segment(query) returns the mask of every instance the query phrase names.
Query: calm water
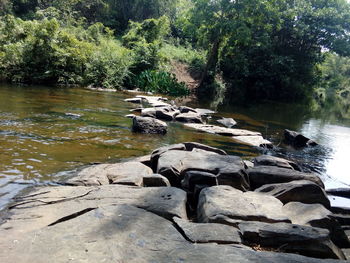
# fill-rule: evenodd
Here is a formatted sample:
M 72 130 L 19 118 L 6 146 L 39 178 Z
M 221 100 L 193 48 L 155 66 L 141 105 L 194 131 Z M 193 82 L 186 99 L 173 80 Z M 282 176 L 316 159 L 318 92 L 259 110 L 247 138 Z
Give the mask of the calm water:
M 305 170 L 317 172 L 329 187 L 350 187 L 350 176 L 347 163 L 350 159 L 350 124 L 324 114 L 314 117 L 305 107 L 292 105 L 270 104 L 245 108 L 239 107 L 223 107 L 209 122 L 214 123 L 217 116 L 233 117 L 238 123 L 238 127 L 262 132 L 264 136 L 278 146 L 275 151 L 254 148 L 234 143 L 230 138 L 200 133 L 184 128 L 181 124 L 171 123 L 166 136 L 133 134 L 130 130 L 131 120 L 124 117 L 135 105 L 122 101 L 133 95 L 78 89 L 12 86 L 0 84 L 0 209 L 20 190 L 30 185 L 51 184 L 72 175 L 79 167 L 96 162 L 113 162 L 147 154 L 152 150 L 160 146 L 186 141 L 195 141 L 221 148 L 232 154 L 241 156 L 246 160 L 262 153 L 285 157 L 301 162 Z M 318 142 L 321 146 L 300 150 L 294 150 L 282 144 L 283 130 L 286 128 L 297 130 Z

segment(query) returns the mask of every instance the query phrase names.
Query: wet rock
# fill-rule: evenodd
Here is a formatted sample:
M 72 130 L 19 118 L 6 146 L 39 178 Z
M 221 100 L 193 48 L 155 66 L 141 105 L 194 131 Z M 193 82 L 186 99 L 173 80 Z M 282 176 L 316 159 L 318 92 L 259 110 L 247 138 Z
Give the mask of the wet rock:
M 238 244 L 242 243 L 241 236 L 240 232 L 236 228 L 221 224 L 211 223 L 194 223 L 175 217 L 174 216 L 174 221 L 179 228 L 183 231 L 185 235 L 191 242 L 196 243 L 207 243 L 230 244 Z
M 230 118 L 224 118 L 224 117 L 216 121 L 219 123 L 229 128 L 230 128 L 236 125 L 237 123 L 234 119 Z
M 136 112 L 141 113 L 143 109 L 142 107 L 138 107 L 140 108 L 135 108 L 130 110 L 130 112 Z
M 247 131 L 249 130 L 235 129 L 222 127 L 213 125 L 201 124 L 185 124 L 185 126 L 191 128 L 195 129 L 199 131 L 215 134 L 226 136 L 261 136 L 261 133 L 257 132 Z
M 180 113 L 187 113 L 191 112 L 196 113 L 198 112 L 194 109 L 186 106 L 181 106 L 177 109 L 179 109 Z
M 220 155 L 227 155 L 227 153 L 223 150 L 217 148 L 202 144 L 194 142 L 187 142 L 183 143 L 185 146 L 187 151 L 193 151 L 195 149 L 199 149 L 210 152 L 216 153 Z
M 290 169 L 294 170 L 301 171 L 300 167 L 295 162 L 281 158 L 267 155 L 263 155 L 261 156 L 255 157 L 253 160 L 255 166 L 276 166 L 282 168 Z
M 148 187 L 162 187 L 162 186 L 166 187 L 171 186 L 169 180 L 163 176 L 159 174 L 153 174 L 149 176 L 144 176 L 143 179 L 143 186 Z
M 126 99 L 123 101 L 137 104 L 141 104 L 142 103 L 142 99 L 140 98 L 129 98 L 131 99 Z
M 317 144 L 317 143 L 308 138 L 301 134 L 297 132 L 286 129 L 284 132 L 284 138 L 286 143 L 291 145 L 295 147 L 301 147 L 312 146 L 316 146 Z
M 206 223 L 211 222 L 217 222 L 227 224 L 231 224 L 230 219 L 240 221 L 242 220 L 247 221 L 258 221 L 271 223 L 284 222 L 290 222 L 290 220 L 286 217 L 282 211 L 283 204 L 276 198 L 259 193 L 253 192 L 243 192 L 232 187 L 228 186 L 213 186 L 202 190 L 199 196 L 199 200 L 197 212 L 198 220 L 200 222 Z
M 215 111 L 207 109 L 197 108 L 195 110 L 198 114 L 203 115 L 208 115 L 216 113 Z
M 330 202 L 326 195 L 325 191 L 318 185 L 310 181 L 306 180 L 300 180 L 296 181 L 292 181 L 287 183 L 271 184 L 266 184 L 255 190 L 257 192 L 259 192 L 274 196 L 275 197 L 285 204 L 291 202 L 298 202 L 310 204 L 317 203 L 321 204 L 327 208 L 330 208 Z
M 277 249 L 284 252 L 301 254 L 302 255 L 319 258 L 324 258 L 345 259 L 344 255 L 340 249 L 334 245 L 329 236 L 329 231 L 325 229 L 284 223 L 279 223 L 271 224 L 259 222 L 243 222 L 238 225 L 241 232 L 244 244 L 253 245 L 259 244 L 261 247 Z
M 217 176 L 214 174 L 206 172 L 200 171 L 186 171 L 184 174 L 184 178 L 181 183 L 182 187 L 183 188 L 190 192 L 194 192 L 195 190 L 196 185 L 206 186 L 206 187 L 219 185 Z
M 211 152 L 201 151 L 203 152 L 193 152 L 173 150 L 164 153 L 159 157 L 157 167 L 157 172 L 168 178 L 170 182 L 173 186 L 179 186 L 181 181 L 184 177 L 186 172 L 191 171 L 200 171 L 214 174 L 217 178 L 219 184 L 230 185 L 239 189 L 245 190 L 249 189 L 249 182 L 244 170 L 244 164 L 241 158 L 234 156 L 214 154 Z
M 232 139 L 242 144 L 243 144 L 256 147 L 270 148 L 271 150 L 273 147 L 273 146 L 271 142 L 265 139 L 261 136 L 233 136 Z
M 67 185 L 88 186 L 108 184 L 119 184 L 141 186 L 143 185 L 143 177 L 149 176 L 153 173 L 152 169 L 145 165 L 139 162 L 124 162 L 126 163 L 106 164 L 102 164 L 94 166 L 89 167 L 81 171 L 78 176 L 71 179 L 67 181 Z
M 171 106 L 170 104 L 163 102 L 166 101 L 167 101 L 167 99 L 162 97 L 152 96 L 148 96 L 140 95 L 135 97 L 139 98 L 145 101 L 153 107 L 160 107 Z
M 203 122 L 200 115 L 196 113 L 188 112 L 190 113 L 182 113 L 176 116 L 175 119 L 175 120 L 179 122 L 190 123 L 203 123 Z
M 298 202 L 291 202 L 283 206 L 283 211 L 285 214 L 292 222 L 294 224 L 309 226 L 328 229 L 330 233 L 331 240 L 339 247 L 344 248 L 350 248 L 350 243 L 347 237 L 341 227 L 338 221 L 333 217 L 332 213 L 321 204 L 306 204 Z
M 143 156 L 134 158 L 132 158 L 132 161 L 137 162 L 139 162 L 149 167 L 151 167 L 151 155 L 147 155 Z
M 141 115 L 141 116 L 146 117 L 150 117 L 160 119 L 160 120 L 171 121 L 175 118 L 175 116 L 179 114 L 179 111 L 171 107 L 158 107 L 156 108 L 147 108 L 142 110 Z
M 337 196 L 346 198 L 350 198 L 350 188 L 338 188 L 334 189 L 328 189 L 326 190 L 327 194 L 334 195 L 332 196 Z
M 166 134 L 167 132 L 167 124 L 164 122 L 153 118 L 147 117 L 136 117 L 134 118 L 133 119 L 133 124 L 132 128 L 133 132 L 147 133 L 154 134 Z
M 254 166 L 254 163 L 250 161 L 246 160 L 244 160 L 244 162 L 246 169 L 251 168 L 255 167 Z
M 317 175 L 299 172 L 294 170 L 281 168 L 273 166 L 259 166 L 257 167 L 246 169 L 249 176 L 251 188 L 254 189 L 258 188 L 266 184 L 270 184 L 285 183 L 297 180 L 307 180 L 313 182 L 317 184 L 324 189 L 324 185 L 321 179 Z
M 127 118 L 133 119 L 133 118 L 137 116 L 134 114 L 129 114 L 124 116 Z

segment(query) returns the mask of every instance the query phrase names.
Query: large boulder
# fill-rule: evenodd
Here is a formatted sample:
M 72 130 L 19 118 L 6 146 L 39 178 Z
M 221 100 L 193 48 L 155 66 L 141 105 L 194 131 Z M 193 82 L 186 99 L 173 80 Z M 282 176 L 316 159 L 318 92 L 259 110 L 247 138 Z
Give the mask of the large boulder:
M 188 113 L 184 113 L 178 114 L 175 118 L 176 121 L 186 123 L 203 123 L 203 121 L 201 117 L 202 116 L 197 113 L 189 112 Z
M 254 166 L 276 166 L 282 168 L 290 169 L 294 170 L 301 171 L 301 168 L 295 162 L 281 158 L 268 155 L 260 155 L 262 156 L 255 157 L 253 160 Z
M 233 227 L 221 224 L 211 223 L 194 223 L 174 216 L 174 221 L 178 227 L 182 230 L 185 235 L 187 239 L 194 243 L 207 243 L 230 244 L 238 244 L 242 243 L 241 235 L 238 229 Z
M 242 234 L 242 237 L 244 244 L 251 245 L 259 245 L 264 248 L 270 248 L 277 249 L 284 252 L 293 253 L 319 258 L 326 258 L 345 259 L 345 257 L 341 250 L 337 247 L 334 244 L 330 239 L 328 230 L 320 228 L 311 227 L 296 225 L 285 223 L 279 223 L 271 224 L 251 221 L 253 222 L 241 222 L 238 226 Z
M 213 222 L 236 225 L 241 221 L 258 221 L 271 223 L 284 222 L 290 222 L 290 220 L 286 217 L 282 211 L 283 204 L 276 198 L 259 193 L 253 192 L 244 192 L 229 186 L 213 186 L 202 190 L 199 196 L 198 208 L 197 211 L 198 221 L 204 223 Z
M 66 185 L 85 186 L 89 186 L 109 184 L 119 184 L 139 186 L 143 186 L 143 178 L 152 175 L 153 173 L 152 169 L 145 165 L 139 162 L 124 162 L 126 163 L 106 164 L 101 164 L 92 166 L 84 169 L 78 173 L 78 176 L 71 179 L 67 181 Z
M 295 131 L 293 131 L 286 129 L 284 132 L 284 139 L 286 143 L 298 148 L 301 147 L 312 146 L 316 146 L 317 144 L 317 143 L 301 134 Z
M 317 175 L 306 173 L 301 172 L 289 169 L 281 168 L 273 166 L 259 166 L 257 167 L 246 169 L 249 176 L 250 182 L 252 189 L 255 189 L 267 184 L 285 183 L 297 180 L 308 180 L 313 182 L 317 184 L 324 189 L 324 185 L 321 179 Z
M 293 222 L 291 223 L 301 225 L 329 229 L 330 233 L 331 240 L 339 247 L 344 248 L 349 248 L 350 244 L 349 240 L 340 225 L 338 221 L 333 217 L 332 213 L 321 204 L 306 204 L 298 202 L 291 202 L 283 206 L 283 213 Z
M 239 189 L 245 190 L 249 189 L 249 182 L 244 169 L 244 164 L 240 157 L 225 155 L 220 155 L 213 152 L 203 151 L 191 151 L 193 152 L 173 150 L 164 153 L 159 157 L 157 167 L 157 173 L 161 174 L 169 179 L 170 183 L 174 186 L 179 186 L 186 173 L 190 171 L 201 171 L 215 175 L 217 178 L 218 184 L 230 185 Z
M 9 234 L 13 230 L 0 228 L 0 262 L 15 263 L 45 263 L 49 261 L 57 263 L 76 262 L 84 262 L 88 263 L 103 262 L 107 263 L 118 262 L 138 263 L 163 262 L 186 262 L 197 263 L 208 262 L 229 263 L 233 262 L 248 263 L 252 262 L 259 263 L 283 262 L 296 263 L 334 263 L 340 261 L 318 259 L 292 254 L 265 252 L 259 252 L 231 245 L 203 244 L 194 244 L 187 241 L 171 222 L 153 213 L 131 205 L 122 205 L 118 204 L 100 207 L 94 207 L 89 211 L 76 215 L 50 226 L 45 225 L 40 228 L 29 232 L 21 233 L 16 236 Z M 18 233 L 22 229 L 17 229 Z
M 147 133 L 152 134 L 166 134 L 167 132 L 167 125 L 165 122 L 149 117 L 139 117 L 137 116 L 133 118 L 133 124 L 132 128 L 133 132 Z
M 292 181 L 287 183 L 271 184 L 266 184 L 255 190 L 257 192 L 264 193 L 275 197 L 285 204 L 289 202 L 297 202 L 306 203 L 310 204 L 317 203 L 324 205 L 328 210 L 330 207 L 330 202 L 324 190 L 318 185 L 310 181 L 306 180 L 299 180 L 297 181 Z

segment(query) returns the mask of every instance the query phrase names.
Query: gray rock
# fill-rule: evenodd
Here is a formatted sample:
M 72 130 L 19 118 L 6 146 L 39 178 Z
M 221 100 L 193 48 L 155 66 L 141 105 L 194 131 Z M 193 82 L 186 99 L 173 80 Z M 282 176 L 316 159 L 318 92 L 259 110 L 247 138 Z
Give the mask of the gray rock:
M 297 132 L 286 129 L 284 132 L 284 138 L 286 143 L 296 147 L 315 146 L 317 145 L 317 143 L 308 138 L 301 134 Z
M 143 101 L 142 100 L 141 98 L 129 98 L 131 99 L 126 99 L 123 101 L 137 104 L 139 104 Z
M 98 262 L 110 263 L 115 262 L 141 263 L 162 262 L 187 262 L 196 263 L 209 262 L 228 263 L 235 262 L 246 263 L 250 262 L 261 263 L 281 262 L 294 263 L 315 263 L 323 262 L 331 263 L 340 261 L 315 259 L 293 254 L 265 252 L 257 252 L 234 245 L 200 244 L 193 244 L 185 240 L 170 221 L 142 209 L 127 205 L 113 205 L 100 207 L 91 207 L 92 211 L 86 210 L 66 220 L 50 226 L 45 225 L 30 232 L 20 233 L 16 236 L 10 235 L 11 229 L 1 229 L 0 242 L 0 262 L 32 263 L 30 262 L 45 263 L 49 260 L 56 263 L 77 262 L 93 263 Z
M 185 145 L 187 151 L 193 151 L 195 149 L 199 149 L 210 152 L 216 153 L 220 155 L 227 155 L 227 153 L 223 150 L 206 145 L 194 142 L 186 142 L 182 143 Z
M 151 155 L 144 155 L 146 156 L 135 157 L 137 158 L 132 158 L 131 161 L 138 162 L 139 162 L 149 167 L 151 167 Z
M 192 128 L 203 132 L 221 135 L 226 136 L 261 136 L 261 133 L 257 132 L 253 132 L 248 130 L 238 129 L 229 128 L 212 125 L 205 124 L 201 124 L 189 123 L 190 124 L 185 124 L 186 127 Z
M 67 181 L 67 185 L 90 186 L 96 185 L 111 184 L 119 184 L 141 186 L 143 185 L 143 177 L 152 175 L 153 172 L 151 168 L 139 162 L 124 162 L 126 163 L 106 164 L 102 164 L 93 166 L 86 168 L 79 173 L 78 176 L 71 179 Z
M 217 122 L 229 128 L 230 128 L 236 125 L 237 123 L 234 119 L 230 118 L 226 118 L 222 117 L 221 119 L 217 120 Z
M 200 115 L 196 113 L 190 112 L 188 113 L 184 113 L 178 114 L 175 118 L 175 120 L 179 122 L 190 123 L 203 123 L 203 122 Z
M 324 228 L 329 230 L 331 239 L 338 247 L 345 248 L 349 248 L 350 244 L 349 240 L 342 229 L 338 221 L 333 217 L 332 213 L 328 210 L 321 204 L 305 204 L 298 202 L 291 202 L 283 206 L 283 211 L 287 217 L 291 220 L 293 224 L 316 227 L 320 228 Z
M 261 136 L 235 136 L 231 138 L 237 142 L 243 144 L 256 147 L 259 147 L 272 149 L 273 147 L 272 143 Z
M 326 258 L 345 259 L 344 255 L 340 249 L 334 245 L 329 236 L 329 231 L 325 229 L 319 228 L 296 225 L 284 223 L 279 223 L 271 224 L 259 222 L 243 222 L 238 225 L 241 232 L 244 244 L 253 245 L 257 244 L 265 248 L 272 248 L 277 249 L 282 252 L 295 253 L 307 256 L 319 258 Z
M 258 188 L 266 184 L 286 183 L 291 181 L 298 180 L 308 180 L 313 182 L 317 184 L 324 189 L 324 185 L 321 179 L 317 175 L 306 173 L 299 172 L 294 170 L 281 168 L 273 166 L 259 166 L 257 167 L 246 169 L 249 176 L 251 188 L 254 189 Z
M 183 231 L 185 235 L 191 242 L 196 243 L 208 243 L 229 244 L 238 244 L 242 243 L 241 235 L 237 228 L 221 224 L 211 223 L 194 223 L 175 217 L 174 216 L 174 221 L 179 228 Z
M 257 192 L 259 192 L 274 196 L 275 197 L 285 204 L 289 202 L 298 202 L 310 204 L 317 203 L 324 205 L 328 210 L 330 207 L 330 202 L 326 195 L 325 191 L 318 185 L 310 181 L 306 180 L 300 180 L 296 181 L 292 181 L 287 183 L 271 184 L 266 184 L 255 190 Z
M 328 189 L 326 190 L 327 194 L 334 195 L 332 196 L 337 196 L 346 198 L 350 198 L 350 188 L 338 188 L 334 189 Z
M 202 190 L 199 196 L 199 200 L 197 212 L 198 220 L 200 222 L 206 223 L 211 222 L 216 222 L 230 224 L 232 223 L 228 219 L 240 221 L 242 220 L 247 221 L 258 221 L 271 223 L 282 222 L 290 222 L 290 220 L 286 217 L 282 211 L 283 204 L 276 198 L 259 193 L 253 192 L 243 192 L 229 186 L 214 186 Z
M 154 134 L 166 134 L 167 132 L 167 124 L 164 122 L 153 118 L 147 117 L 136 117 L 134 118 L 133 119 L 133 124 L 132 128 L 133 132 L 147 133 Z
M 140 108 L 135 108 L 130 110 L 130 112 L 136 112 L 141 113 L 143 109 L 142 107 L 138 107 Z
M 158 107 L 156 108 L 146 108 L 142 110 L 141 115 L 141 116 L 146 117 L 150 117 L 160 119 L 160 120 L 171 121 L 175 118 L 175 116 L 179 114 L 180 112 L 172 107 Z
M 183 188 L 190 192 L 194 192 L 195 190 L 196 185 L 200 185 L 209 187 L 210 186 L 214 186 L 219 185 L 217 176 L 214 174 L 206 172 L 200 171 L 186 171 L 184 174 L 184 178 L 181 182 L 182 188 Z
M 197 108 L 194 110 L 201 115 L 208 115 L 216 113 L 215 111 L 207 109 Z
M 173 150 L 163 153 L 159 158 L 157 168 L 157 173 L 161 174 L 169 179 L 170 183 L 174 186 L 179 186 L 181 181 L 184 177 L 186 172 L 191 171 L 201 171 L 214 174 L 217 178 L 219 184 L 223 184 L 230 185 L 239 189 L 245 190 L 249 189 L 249 182 L 244 170 L 244 164 L 241 158 L 235 156 L 212 154 L 214 153 L 205 151 L 199 152 L 193 152 Z
M 154 187 L 171 186 L 169 180 L 163 176 L 159 174 L 154 174 L 147 176 L 143 177 L 143 186 L 148 187 Z
M 198 112 L 194 109 L 190 107 L 185 106 L 181 106 L 177 109 L 179 109 L 180 113 L 187 113 L 191 112 L 196 113 Z
M 124 116 L 127 118 L 133 119 L 133 118 L 137 116 L 134 114 L 129 114 Z
M 255 157 L 253 160 L 254 165 L 257 166 L 276 166 L 282 168 L 290 169 L 294 170 L 301 171 L 300 167 L 294 162 L 292 161 L 277 157 L 267 155 L 263 155 L 261 156 Z

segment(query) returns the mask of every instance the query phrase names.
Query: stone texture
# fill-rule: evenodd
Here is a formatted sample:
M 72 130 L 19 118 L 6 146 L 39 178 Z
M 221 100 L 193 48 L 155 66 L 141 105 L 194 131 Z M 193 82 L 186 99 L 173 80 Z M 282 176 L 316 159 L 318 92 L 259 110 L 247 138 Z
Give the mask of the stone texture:
M 230 219 L 239 221 L 243 220 L 248 221 L 258 221 L 271 223 L 282 222 L 290 222 L 290 220 L 286 217 L 282 211 L 283 204 L 276 198 L 259 193 L 253 192 L 243 192 L 229 186 L 214 186 L 202 190 L 199 196 L 199 200 L 197 212 L 198 220 L 200 222 L 206 223 L 211 222 L 217 222 L 230 224 L 230 221 L 225 219 Z
M 142 100 L 141 98 L 129 98 L 131 99 L 126 99 L 123 101 L 137 104 L 139 104 L 143 101 Z
M 203 123 L 203 122 L 200 115 L 196 113 L 190 112 L 186 113 L 182 113 L 176 116 L 175 119 L 175 120 L 179 122 L 190 123 Z
M 308 138 L 301 134 L 297 132 L 286 129 L 284 132 L 284 138 L 286 143 L 298 148 L 298 147 L 315 146 L 317 145 L 317 143 Z
M 290 169 L 294 170 L 301 171 L 300 167 L 295 162 L 285 159 L 277 157 L 266 155 L 260 155 L 262 156 L 255 157 L 253 160 L 254 165 L 257 166 L 276 166 L 282 168 Z
M 179 113 L 187 113 L 191 112 L 196 113 L 198 112 L 194 109 L 190 107 L 185 106 L 181 106 L 177 109 L 181 112 Z
M 238 244 L 242 243 L 241 235 L 237 228 L 221 224 L 211 223 L 194 223 L 175 217 L 174 216 L 174 221 L 179 228 L 183 231 L 188 240 L 194 243 L 207 243 L 230 244 Z
M 141 115 L 143 117 L 150 117 L 160 119 L 160 120 L 171 121 L 175 118 L 175 116 L 179 114 L 180 112 L 174 108 L 169 106 L 167 107 L 162 107 L 150 108 L 146 108 L 142 110 Z
M 170 183 L 174 186 L 179 186 L 187 171 L 201 171 L 214 174 L 218 179 L 218 184 L 223 184 L 230 185 L 239 189 L 245 190 L 249 189 L 249 182 L 244 170 L 244 164 L 241 158 L 234 156 L 213 154 L 213 153 L 204 151 L 200 152 L 193 152 L 173 150 L 163 153 L 159 158 L 157 168 L 157 173 L 161 174 L 169 179 Z
M 192 124 L 188 123 L 190 124 L 185 124 L 186 127 L 192 128 L 203 132 L 221 135 L 226 136 L 261 136 L 261 133 L 257 132 L 253 132 L 248 130 L 237 129 L 222 127 L 213 125 L 203 124 Z
M 143 177 L 149 176 L 153 173 L 152 169 L 145 165 L 139 162 L 124 162 L 126 163 L 106 164 L 102 164 L 93 166 L 86 168 L 79 173 L 78 176 L 71 179 L 67 181 L 67 185 L 86 186 L 100 185 L 107 184 L 119 184 L 141 186 L 143 185 Z
M 273 146 L 271 142 L 265 139 L 261 136 L 236 136 L 232 137 L 232 139 L 237 142 L 243 144 L 256 147 L 271 148 L 273 148 Z
M 285 183 L 296 180 L 308 180 L 313 182 L 317 184 L 324 189 L 324 185 L 320 178 L 317 175 L 299 172 L 300 171 L 295 171 L 290 169 L 286 169 L 273 166 L 259 166 L 257 167 L 246 169 L 249 176 L 251 187 L 253 190 L 267 184 Z
M 327 194 L 334 195 L 332 196 L 337 196 L 346 198 L 350 198 L 350 188 L 338 188 L 334 189 L 328 189 L 326 190 Z
M 154 174 L 147 176 L 143 177 L 143 186 L 148 187 L 154 187 L 171 186 L 169 180 L 165 177 L 159 174 Z
M 292 222 L 294 224 L 316 227 L 328 229 L 330 233 L 331 240 L 339 247 L 344 248 L 349 248 L 350 244 L 349 240 L 342 229 L 339 223 L 332 215 L 330 211 L 320 204 L 305 204 L 298 202 L 291 202 L 283 206 L 283 211 L 285 214 Z
M 222 117 L 221 119 L 217 120 L 217 122 L 229 128 L 230 128 L 236 125 L 237 123 L 234 119 L 230 118 L 226 118 Z
M 139 117 L 137 116 L 133 118 L 133 124 L 132 128 L 133 132 L 147 133 L 154 134 L 166 134 L 167 132 L 167 124 L 164 122 L 153 118 L 147 117 Z
M 310 204 L 317 203 L 321 204 L 327 208 L 330 209 L 330 202 L 324 190 L 318 185 L 310 181 L 306 180 L 300 180 L 296 181 L 292 181 L 287 183 L 271 184 L 266 184 L 255 190 L 257 192 L 264 193 L 275 197 L 285 204 L 289 202 L 298 202 Z
M 259 222 L 255 222 L 243 222 L 239 224 L 239 228 L 242 234 L 242 237 L 244 244 L 252 245 L 257 244 L 262 247 L 278 249 L 283 252 L 296 253 L 303 255 L 319 258 L 326 258 L 345 259 L 344 255 L 340 249 L 334 245 L 329 236 L 329 231 L 325 229 L 296 225 L 285 223 L 279 223 L 271 224 Z

